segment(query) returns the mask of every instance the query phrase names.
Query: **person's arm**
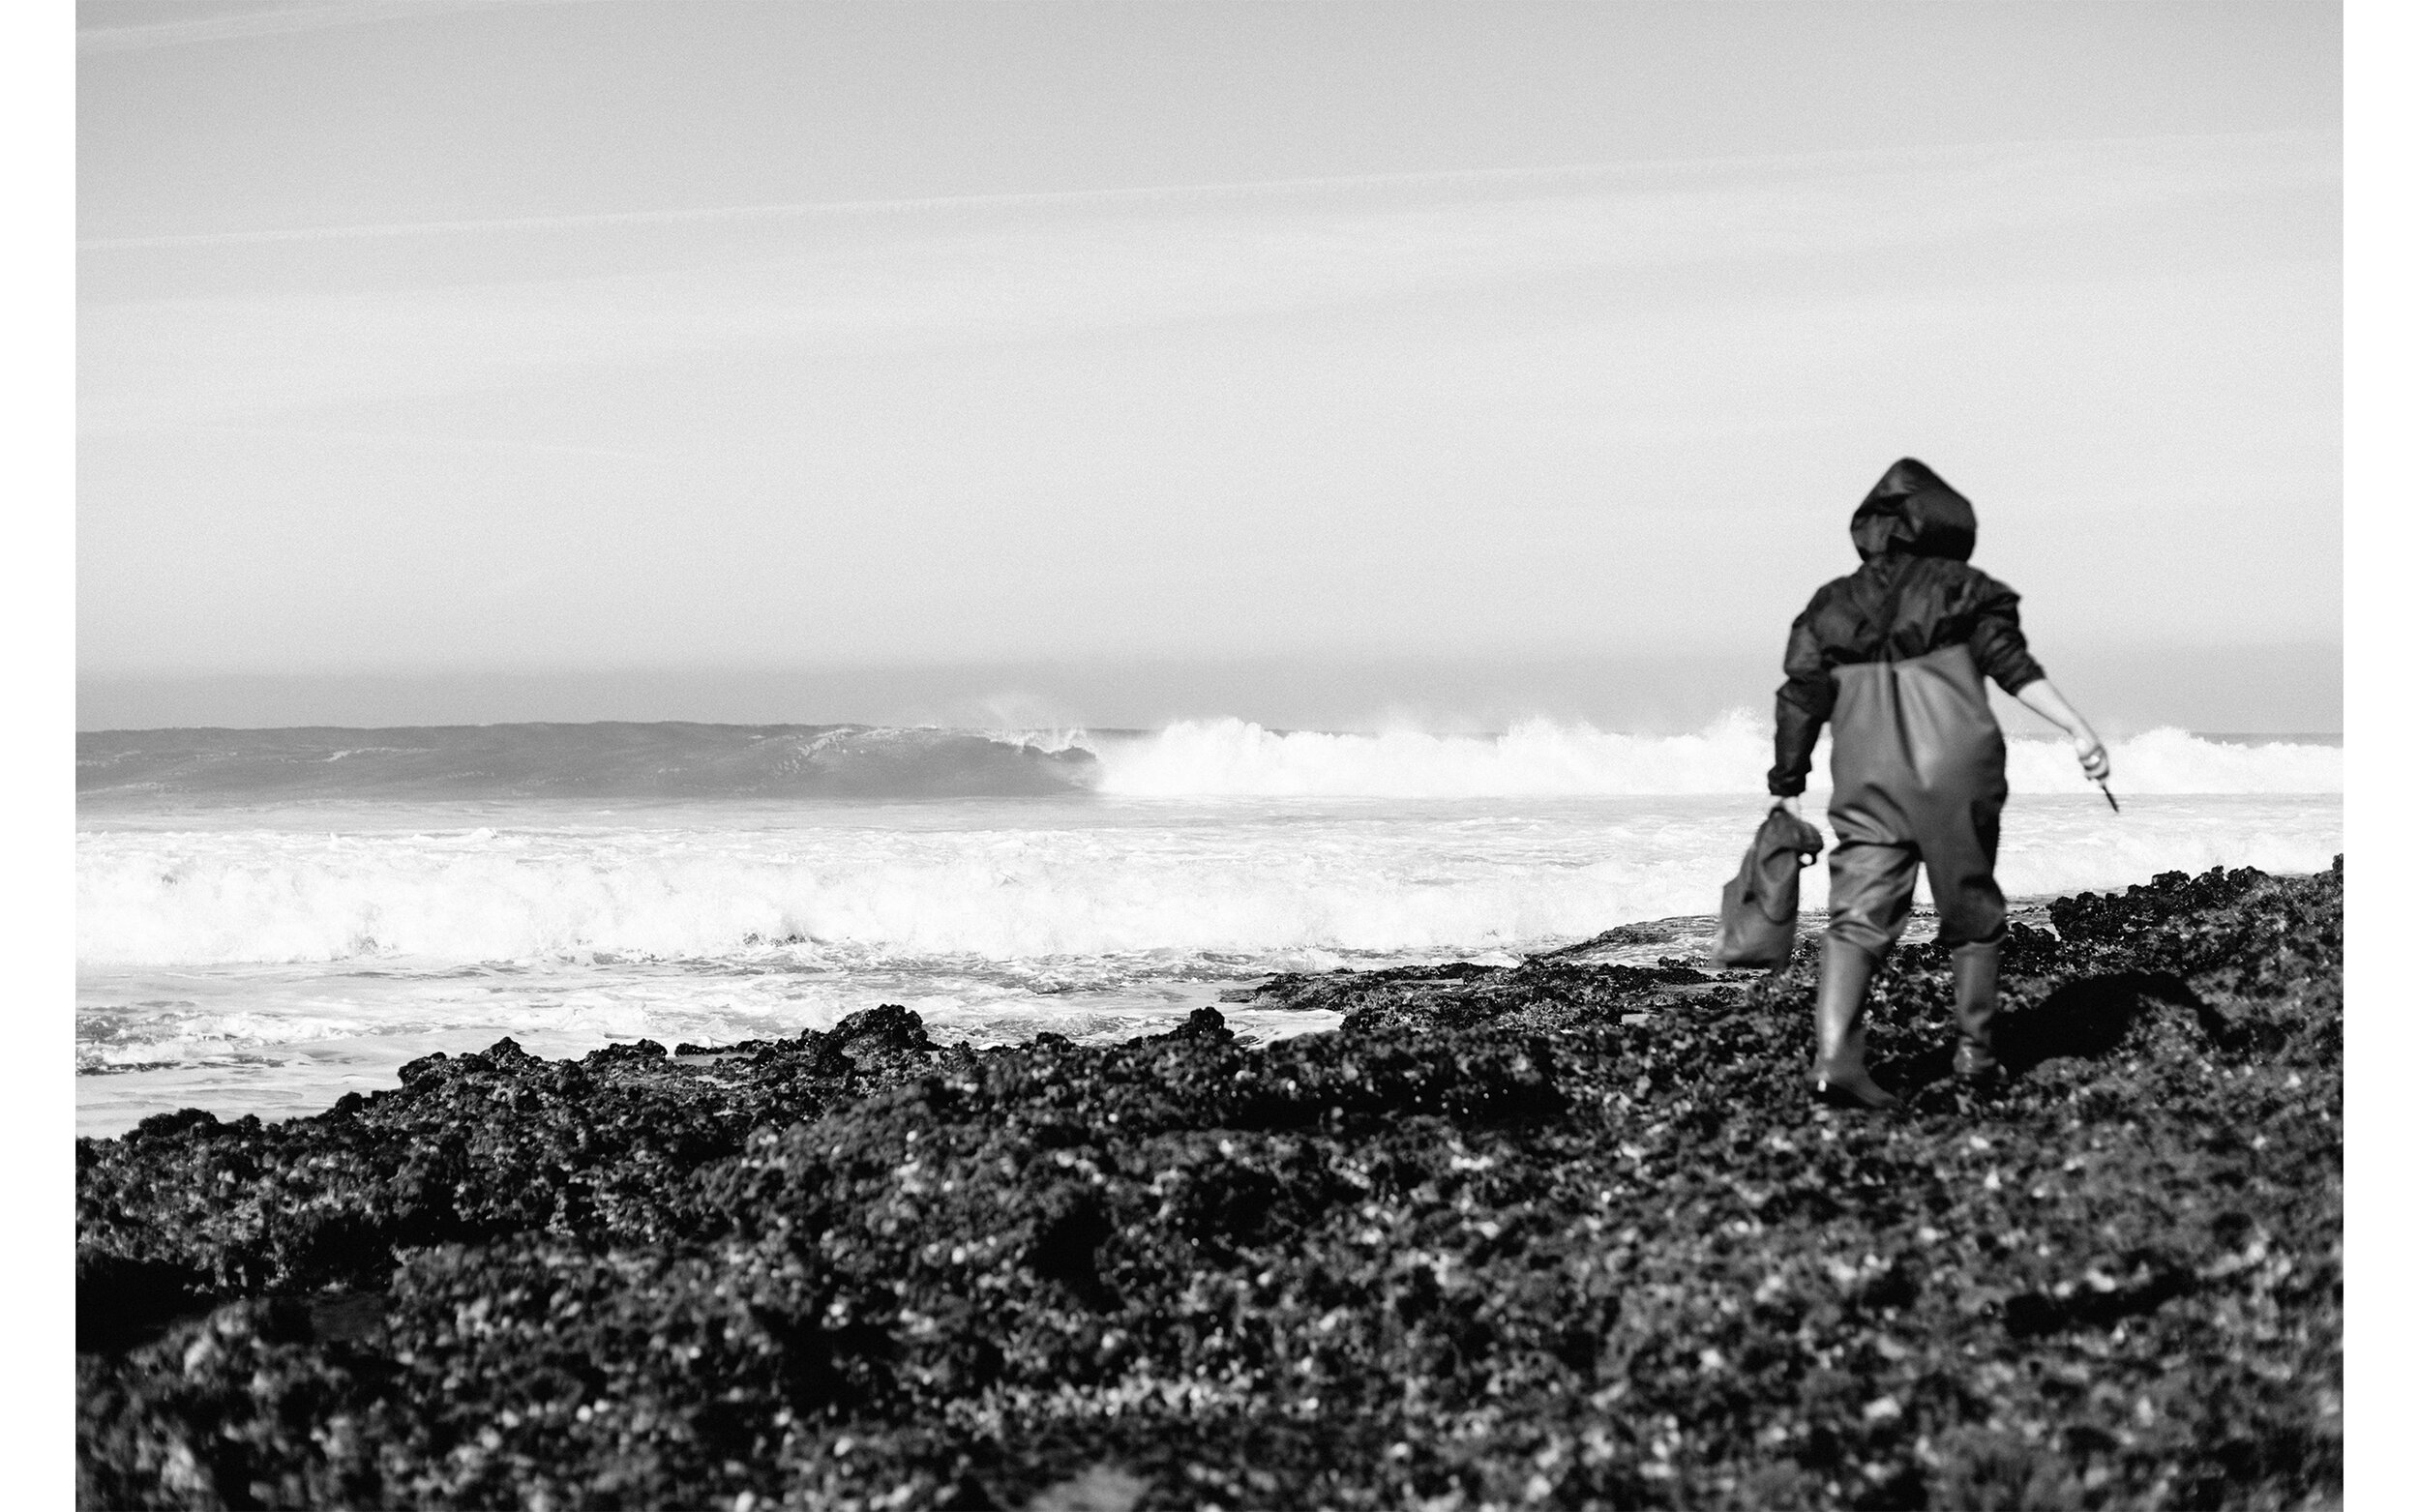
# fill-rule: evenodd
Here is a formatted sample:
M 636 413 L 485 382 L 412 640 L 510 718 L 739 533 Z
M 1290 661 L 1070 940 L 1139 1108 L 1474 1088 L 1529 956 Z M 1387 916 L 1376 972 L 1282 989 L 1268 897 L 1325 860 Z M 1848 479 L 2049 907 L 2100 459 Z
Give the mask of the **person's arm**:
M 2105 782 L 2111 769 L 2105 747 L 2080 714 L 2068 702 L 2046 676 L 2030 680 L 2012 694 L 2020 703 L 2061 728 L 2071 738 L 2085 778 L 2095 782 Z
M 1784 659 L 1785 681 L 1776 693 L 1775 764 L 1768 774 L 1768 792 L 1788 804 L 1803 792 L 1811 765 L 1811 756 L 1821 726 L 1829 717 L 1835 693 L 1812 622 L 1821 598 L 1794 622 Z
M 1972 646 L 1978 664 L 2008 695 L 2068 733 L 2087 780 L 2104 783 L 2110 772 L 2105 749 L 2079 713 L 2059 694 L 2031 655 L 2019 623 L 2018 597 L 2012 588 L 1975 570 L 1968 578 L 1974 593 Z

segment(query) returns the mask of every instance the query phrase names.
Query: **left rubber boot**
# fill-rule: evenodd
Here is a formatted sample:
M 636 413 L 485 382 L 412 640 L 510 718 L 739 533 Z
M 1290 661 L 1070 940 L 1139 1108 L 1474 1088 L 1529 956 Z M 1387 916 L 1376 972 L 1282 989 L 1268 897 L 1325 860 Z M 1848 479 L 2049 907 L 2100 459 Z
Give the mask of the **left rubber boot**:
M 1997 990 L 2001 951 L 1999 942 L 1956 946 L 1951 952 L 1955 1012 L 1959 1039 L 1952 1067 L 1957 1078 L 1971 1082 L 1988 1082 L 2004 1075 L 2004 1067 L 1997 1056 L 1994 1030 L 1998 1010 Z
M 1897 1108 L 1898 1100 L 1872 1081 L 1865 1066 L 1865 1015 L 1869 983 L 1877 962 L 1861 948 L 1832 935 L 1825 935 L 1816 1009 L 1817 1053 L 1812 1076 L 1813 1091 L 1817 1103 L 1883 1112 Z

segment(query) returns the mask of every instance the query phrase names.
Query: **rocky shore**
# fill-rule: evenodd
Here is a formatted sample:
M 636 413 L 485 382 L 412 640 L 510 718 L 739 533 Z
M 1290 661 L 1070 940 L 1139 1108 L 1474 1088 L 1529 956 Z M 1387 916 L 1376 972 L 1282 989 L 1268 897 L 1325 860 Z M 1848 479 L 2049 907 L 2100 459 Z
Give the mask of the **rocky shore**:
M 1949 1082 L 1948 963 L 1935 946 L 1903 947 L 1878 982 L 1870 1051 L 1908 1107 L 1882 1118 L 1808 1107 L 1812 944 L 1773 977 L 1596 962 L 1582 949 L 1522 964 L 1274 979 L 1263 1000 L 1346 1013 L 1341 1029 L 1246 1050 L 1207 1008 L 1176 1034 L 1117 1046 L 935 1047 L 912 1013 L 886 1007 L 796 1039 L 723 1048 L 634 1046 L 554 1063 L 513 1046 L 406 1066 L 403 1086 L 279 1125 L 183 1112 L 77 1148 L 79 1498 L 85 1506 L 732 1507 L 2297 1507 L 2340 1500 L 2342 1476 L 2342 874 L 2214 873 L 2058 901 L 2007 950 L 2009 1085 L 1972 1096 Z

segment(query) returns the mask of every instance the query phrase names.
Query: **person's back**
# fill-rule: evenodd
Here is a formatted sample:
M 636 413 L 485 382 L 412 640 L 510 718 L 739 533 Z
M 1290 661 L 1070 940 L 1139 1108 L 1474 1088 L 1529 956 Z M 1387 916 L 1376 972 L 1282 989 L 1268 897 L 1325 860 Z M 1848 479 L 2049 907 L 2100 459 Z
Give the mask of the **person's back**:
M 2018 623 L 2016 593 L 1967 563 L 1977 536 L 1973 506 L 1921 461 L 1903 458 L 1885 474 L 1851 519 L 1851 536 L 1864 562 L 1857 572 L 1824 584 L 1793 624 L 1777 701 L 1776 758 L 1767 786 L 1786 803 L 1803 792 L 1820 726 L 1833 725 L 1831 908 L 1817 1018 L 1816 1095 L 1883 1108 L 1893 1102 L 1862 1066 L 1862 1009 L 1870 974 L 1904 928 L 1918 864 L 1927 872 L 1956 980 L 1960 1075 L 1995 1074 L 1990 1032 L 2005 905 L 1993 874 L 2005 787 L 2005 745 L 1984 691 L 1984 676 L 2070 731 L 2088 777 L 2106 776 L 2105 752 L 2031 659 Z

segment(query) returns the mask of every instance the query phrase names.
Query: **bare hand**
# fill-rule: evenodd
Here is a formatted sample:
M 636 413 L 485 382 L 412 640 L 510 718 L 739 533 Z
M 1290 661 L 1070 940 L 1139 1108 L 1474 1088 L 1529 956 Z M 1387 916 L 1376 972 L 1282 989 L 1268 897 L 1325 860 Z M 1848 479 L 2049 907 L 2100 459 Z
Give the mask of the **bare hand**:
M 1777 799 L 1777 804 L 1793 818 L 1803 819 L 1800 805 L 1801 801 L 1798 796 L 1784 796 Z
M 2110 763 L 2105 747 L 2095 734 L 2086 729 L 2072 738 L 2084 777 L 2096 783 L 2105 783 L 2110 772 Z

